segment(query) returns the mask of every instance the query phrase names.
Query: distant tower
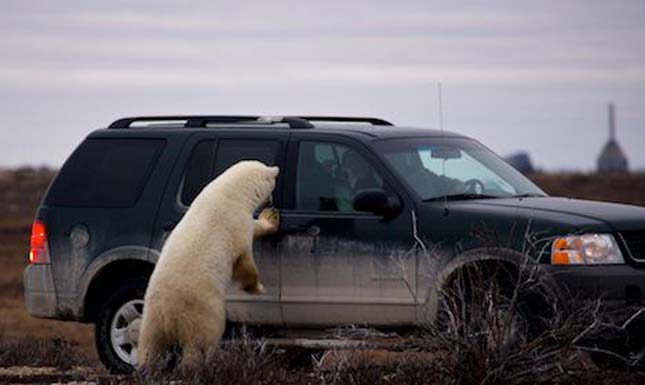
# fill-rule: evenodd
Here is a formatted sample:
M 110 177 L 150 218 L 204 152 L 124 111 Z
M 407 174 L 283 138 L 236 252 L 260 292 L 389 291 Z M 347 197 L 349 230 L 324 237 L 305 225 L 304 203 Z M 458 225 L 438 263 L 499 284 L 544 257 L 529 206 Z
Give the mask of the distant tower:
M 603 148 L 598 158 L 597 162 L 598 172 L 601 173 L 624 173 L 628 172 L 628 162 L 620 146 L 616 140 L 616 133 L 614 104 L 610 103 L 608 107 L 609 139 Z
M 527 152 L 517 152 L 504 158 L 506 161 L 517 170 L 524 174 L 528 174 L 536 172 L 534 168 L 529 155 Z

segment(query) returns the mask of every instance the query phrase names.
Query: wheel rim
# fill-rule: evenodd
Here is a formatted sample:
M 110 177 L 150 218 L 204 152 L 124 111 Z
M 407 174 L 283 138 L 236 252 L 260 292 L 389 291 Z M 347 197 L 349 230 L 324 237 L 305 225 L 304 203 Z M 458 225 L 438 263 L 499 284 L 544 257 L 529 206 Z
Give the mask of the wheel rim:
M 141 319 L 144 303 L 142 299 L 135 299 L 126 302 L 117 310 L 113 318 L 110 329 L 110 339 L 112 347 L 119 358 L 126 363 L 134 366 L 136 362 L 138 343 L 139 330 L 141 325 Z

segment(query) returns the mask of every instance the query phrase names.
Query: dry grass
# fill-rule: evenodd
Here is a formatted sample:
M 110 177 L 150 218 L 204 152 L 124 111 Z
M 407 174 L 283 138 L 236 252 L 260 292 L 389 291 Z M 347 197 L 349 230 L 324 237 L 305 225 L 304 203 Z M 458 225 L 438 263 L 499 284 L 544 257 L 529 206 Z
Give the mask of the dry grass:
M 55 174 L 56 170 L 46 169 L 21 168 L 14 170 L 0 170 L 0 232 L 17 232 L 30 228 L 37 206 Z
M 164 384 L 179 380 L 186 383 L 209 385 L 229 384 L 233 378 L 235 383 L 240 385 L 253 384 L 302 384 L 300 377 L 308 375 L 303 369 L 289 369 L 290 365 L 286 361 L 288 356 L 282 351 L 266 345 L 262 340 L 252 339 L 246 333 L 240 338 L 223 345 L 215 350 L 205 354 L 202 362 L 198 367 L 190 368 L 178 368 L 173 371 L 167 369 L 166 360 L 155 368 L 146 368 L 133 377 L 136 383 L 145 384 Z
M 475 384 L 511 384 L 515 385 L 542 384 L 607 384 L 639 383 L 645 379 L 645 374 L 620 371 L 599 371 L 578 351 L 571 344 L 571 338 L 564 342 L 554 343 L 543 338 L 530 349 L 526 351 L 526 345 L 519 345 L 504 352 L 498 349 L 480 350 L 481 345 L 471 336 L 462 335 L 459 341 L 453 340 L 456 344 L 467 342 L 473 344 L 463 345 L 459 354 L 453 346 L 440 345 L 429 335 L 419 337 L 418 341 L 427 351 L 418 352 L 388 353 L 388 359 L 374 360 L 370 351 L 337 351 L 329 353 L 317 360 L 312 357 L 312 366 L 292 366 L 286 353 L 266 346 L 261 340 L 241 340 L 225 346 L 207 356 L 199 367 L 193 370 L 159 371 L 116 377 L 104 377 L 100 383 L 134 385 L 169 384 L 173 383 L 192 384 L 212 384 L 261 385 L 286 384 L 355 385 L 408 384 L 466 385 Z M 549 371 L 541 371 L 529 357 L 545 352 L 552 352 Z M 511 365 L 501 369 L 498 358 L 502 356 L 514 361 L 520 355 L 524 361 L 515 361 L 521 366 Z M 572 336 L 581 330 L 555 327 L 550 330 Z M 487 369 L 481 372 L 470 366 L 478 360 L 477 367 Z M 482 354 L 491 355 L 493 359 Z
M 0 367 L 24 366 L 41 367 L 54 367 L 60 370 L 68 370 L 75 366 L 85 366 L 90 363 L 88 359 L 78 351 L 77 345 L 63 339 L 34 339 L 29 338 L 17 340 L 0 339 Z
M 545 173 L 528 175 L 530 179 L 548 193 L 554 196 L 561 196 L 584 199 L 623 203 L 636 205 L 645 206 L 645 173 L 618 175 L 574 174 L 575 173 L 546 174 Z

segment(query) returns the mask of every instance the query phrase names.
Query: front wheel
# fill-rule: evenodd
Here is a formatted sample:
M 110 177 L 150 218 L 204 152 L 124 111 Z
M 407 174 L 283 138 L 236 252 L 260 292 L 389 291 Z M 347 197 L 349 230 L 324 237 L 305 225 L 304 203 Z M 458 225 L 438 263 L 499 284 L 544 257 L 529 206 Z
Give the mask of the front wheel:
M 538 336 L 548 326 L 545 322 L 548 312 L 543 291 L 536 287 L 530 287 L 517 279 L 516 273 L 506 267 L 487 264 L 474 264 L 457 271 L 443 290 L 435 327 L 437 333 L 447 338 L 462 342 L 466 341 L 468 345 L 477 344 L 489 351 L 506 352 L 524 342 Z
M 147 279 L 137 279 L 128 282 L 121 286 L 101 307 L 95 323 L 95 341 L 98 354 L 105 367 L 112 373 L 131 373 L 136 365 L 136 360 L 139 331 L 141 326 L 143 307 L 143 300 L 147 284 Z

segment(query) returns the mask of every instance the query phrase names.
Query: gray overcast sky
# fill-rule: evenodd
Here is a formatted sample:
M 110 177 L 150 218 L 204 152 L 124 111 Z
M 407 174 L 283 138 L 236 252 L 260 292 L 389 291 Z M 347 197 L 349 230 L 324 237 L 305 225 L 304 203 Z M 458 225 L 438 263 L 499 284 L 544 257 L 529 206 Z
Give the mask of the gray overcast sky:
M 528 150 L 537 166 L 551 170 L 564 169 L 591 170 L 607 135 L 606 104 L 612 99 L 617 105 L 618 137 L 634 168 L 645 169 L 645 1 L 511 1 L 505 2 L 361 1 L 257 1 L 253 2 L 183 1 L 3 1 L 0 5 L 0 166 L 33 165 L 59 165 L 88 132 L 124 115 L 150 114 L 227 113 L 370 115 L 381 116 L 402 125 L 437 127 L 436 81 L 443 81 L 445 127 L 477 138 L 502 155 L 519 150 Z

